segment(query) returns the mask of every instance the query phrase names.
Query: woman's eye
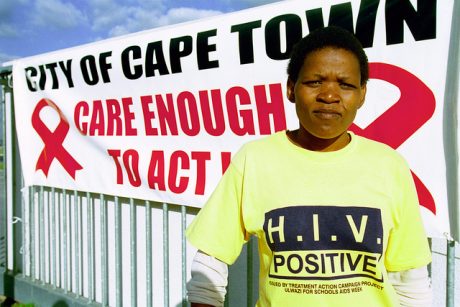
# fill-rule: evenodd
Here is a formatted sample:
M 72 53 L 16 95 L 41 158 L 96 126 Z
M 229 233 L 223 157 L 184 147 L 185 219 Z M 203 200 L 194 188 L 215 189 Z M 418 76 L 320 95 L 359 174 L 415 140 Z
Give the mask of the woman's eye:
M 314 87 L 317 86 L 321 85 L 322 82 L 319 80 L 310 80 L 312 81 L 308 81 L 304 82 L 306 85 Z
M 340 83 L 340 87 L 344 89 L 354 89 L 355 87 L 354 85 L 347 83 Z

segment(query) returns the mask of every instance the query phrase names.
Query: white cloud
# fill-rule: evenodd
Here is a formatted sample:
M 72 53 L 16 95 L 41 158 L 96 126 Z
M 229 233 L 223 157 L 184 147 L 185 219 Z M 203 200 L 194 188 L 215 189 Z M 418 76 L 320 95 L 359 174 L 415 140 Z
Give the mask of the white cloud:
M 282 2 L 278 0 L 241 0 L 239 1 L 249 6 L 253 7 L 262 5 L 277 2 Z
M 146 1 L 142 0 L 123 0 L 119 1 L 103 0 L 90 0 L 90 5 L 92 21 L 92 29 L 96 31 L 107 31 L 107 33 L 113 32 L 115 28 L 132 28 L 136 31 L 143 28 L 139 28 L 138 24 L 142 24 L 147 15 L 148 19 L 153 19 L 158 17 L 164 8 L 163 1 L 161 0 L 150 0 Z M 128 32 L 133 32 L 133 30 L 128 30 Z M 121 4 L 117 2 L 123 2 Z
M 222 12 L 214 10 L 203 10 L 191 8 L 172 8 L 164 15 L 158 20 L 158 25 L 162 26 L 163 25 L 175 24 L 178 23 L 193 20 L 207 17 L 222 14 Z
M 71 3 L 67 2 L 63 2 L 60 0 L 37 0 L 35 3 L 35 7 L 34 18 L 33 20 L 36 25 L 62 29 L 75 27 L 82 23 L 88 22 L 86 16 L 77 8 Z
M 191 8 L 173 8 L 162 14 L 157 11 L 151 11 L 140 9 L 132 10 L 131 15 L 127 16 L 124 23 L 114 26 L 109 32 L 109 36 L 117 36 L 125 34 L 167 25 L 174 24 L 220 14 L 223 12 L 212 10 L 203 10 Z
M 104 0 L 90 0 L 89 4 L 91 11 L 89 14 L 92 18 L 91 27 L 95 32 L 105 32 L 107 36 L 112 37 L 117 36 L 157 27 L 191 20 L 219 14 L 221 14 L 221 11 L 211 10 L 203 10 L 191 8 L 173 8 L 167 9 L 167 1 L 163 0 L 120 0 L 116 1 Z

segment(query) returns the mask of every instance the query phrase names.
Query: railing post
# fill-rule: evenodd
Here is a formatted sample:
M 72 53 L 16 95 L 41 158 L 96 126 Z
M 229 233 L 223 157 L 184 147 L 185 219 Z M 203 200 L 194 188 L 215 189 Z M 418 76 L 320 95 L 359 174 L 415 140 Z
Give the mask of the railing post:
M 447 257 L 446 276 L 447 274 L 446 283 L 446 307 L 455 307 L 455 241 L 451 240 L 447 240 Z
M 5 118 L 4 123 L 5 130 L 4 131 L 5 152 L 2 154 L 7 158 L 3 160 L 5 173 L 4 182 L 4 200 L 2 214 L 5 221 L 2 225 L 5 242 L 6 255 L 8 252 L 8 248 L 12 248 L 12 258 L 5 257 L 6 261 L 5 270 L 14 274 L 22 272 L 22 257 L 21 250 L 23 242 L 22 237 L 22 227 L 21 223 L 15 223 L 22 220 L 22 194 L 21 189 L 23 185 L 22 180 L 22 176 L 18 145 L 15 126 L 14 107 L 13 103 L 14 99 L 11 68 L 7 68 L 0 70 L 0 83 L 2 90 L 2 113 Z M 9 295 L 14 294 L 14 288 L 8 284 L 14 282 L 11 280 L 6 280 L 7 276 L 5 274 L 4 278 L 5 286 L 10 287 L 13 293 L 5 293 Z M 15 221 L 10 229 L 12 242 L 8 242 L 8 226 Z
M 6 190 L 7 192 L 6 183 L 6 161 L 5 157 L 6 153 L 6 134 L 5 103 L 5 90 L 8 84 L 7 80 L 8 76 L 7 74 L 0 74 L 0 129 L 1 127 L 0 134 L 0 293 L 6 294 L 6 287 L 2 275 L 6 273 L 8 260 L 7 243 L 8 230 L 7 225 L 7 203 Z

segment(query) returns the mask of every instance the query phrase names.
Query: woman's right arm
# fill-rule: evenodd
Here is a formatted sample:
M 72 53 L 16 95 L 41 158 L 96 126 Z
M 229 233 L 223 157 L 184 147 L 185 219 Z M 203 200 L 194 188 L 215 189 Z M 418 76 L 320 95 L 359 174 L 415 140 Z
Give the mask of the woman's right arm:
M 191 279 L 187 285 L 187 295 L 192 307 L 218 307 L 223 306 L 225 300 L 226 288 L 228 281 L 228 266 L 223 262 L 201 251 L 198 251 L 194 258 L 191 268 Z

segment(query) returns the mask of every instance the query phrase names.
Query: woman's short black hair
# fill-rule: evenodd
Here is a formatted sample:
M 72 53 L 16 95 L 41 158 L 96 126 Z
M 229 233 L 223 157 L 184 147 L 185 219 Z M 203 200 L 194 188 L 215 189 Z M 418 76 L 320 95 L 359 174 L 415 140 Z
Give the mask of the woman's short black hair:
M 300 71 L 306 57 L 306 56 L 315 51 L 328 47 L 330 47 L 347 50 L 354 54 L 359 61 L 361 77 L 361 85 L 364 85 L 368 81 L 369 77 L 368 59 L 359 40 L 350 32 L 342 28 L 334 26 L 327 26 L 329 27 L 320 28 L 313 31 L 299 41 L 293 48 L 287 70 L 288 76 L 292 81 L 296 82 Z

